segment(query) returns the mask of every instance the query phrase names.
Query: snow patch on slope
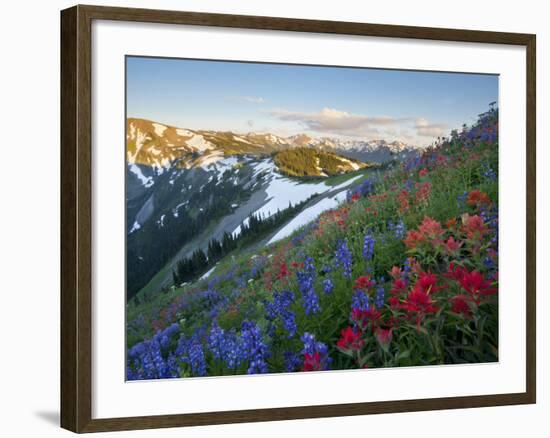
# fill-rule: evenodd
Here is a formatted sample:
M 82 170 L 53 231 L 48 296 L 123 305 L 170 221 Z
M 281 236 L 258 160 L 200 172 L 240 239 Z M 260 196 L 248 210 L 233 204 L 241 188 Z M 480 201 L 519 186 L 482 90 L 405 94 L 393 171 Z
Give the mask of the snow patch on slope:
M 176 128 L 176 134 L 179 136 L 188 137 L 192 137 L 194 134 L 192 132 L 185 129 L 178 128 L 177 130 Z
M 162 137 L 167 128 L 167 126 L 157 123 L 153 123 L 154 131 L 155 129 L 155 134 L 160 137 Z
M 352 184 L 353 182 L 362 177 L 362 175 L 355 176 L 336 186 L 332 186 L 328 185 L 324 182 L 316 183 L 305 183 L 290 179 L 280 174 L 276 171 L 276 167 L 272 160 L 269 159 L 261 161 L 253 166 L 254 175 L 264 174 L 268 183 L 265 189 L 267 197 L 267 202 L 253 213 L 256 215 L 268 217 L 274 214 L 279 210 L 281 211 L 289 207 L 289 202 L 294 205 L 304 201 L 316 194 L 321 194 L 340 190 Z M 231 233 L 235 236 L 241 233 L 241 224 Z
M 132 164 L 135 163 L 138 154 L 144 145 L 146 141 L 151 139 L 147 133 L 143 132 L 136 128 L 132 124 L 131 129 L 131 139 L 135 134 L 135 148 L 136 146 L 135 152 L 133 155 L 128 152 L 128 162 Z
M 208 271 L 202 276 L 200 278 L 201 280 L 206 279 L 212 274 L 215 269 L 217 265 L 215 266 Z
M 131 164 L 129 168 L 130 171 L 136 175 L 141 182 L 144 187 L 148 188 L 155 184 L 152 177 L 146 177 L 138 166 L 134 164 Z
M 140 229 L 141 228 L 141 224 L 140 226 L 139 222 L 135 221 L 132 227 L 129 232 L 129 234 L 131 234 L 136 231 Z
M 294 218 L 284 227 L 280 230 L 269 240 L 268 244 L 270 244 L 287 237 L 291 235 L 294 231 L 316 219 L 323 212 L 336 207 L 342 202 L 346 200 L 346 191 L 339 193 L 333 197 L 323 199 L 314 205 L 305 209 Z
M 254 144 L 250 142 L 242 137 L 235 135 L 233 135 L 233 138 L 237 141 L 248 144 L 252 144 L 250 145 Z
M 204 151 L 214 149 L 214 145 L 210 142 L 204 139 L 205 138 L 201 135 L 193 135 L 190 139 L 186 141 L 187 145 L 188 145 L 200 151 Z

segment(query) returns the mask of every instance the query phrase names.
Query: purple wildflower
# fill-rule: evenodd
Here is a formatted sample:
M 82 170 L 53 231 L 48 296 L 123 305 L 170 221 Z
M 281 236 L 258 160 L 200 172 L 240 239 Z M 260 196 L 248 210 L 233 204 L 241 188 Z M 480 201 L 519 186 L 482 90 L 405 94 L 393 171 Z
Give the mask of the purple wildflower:
M 348 279 L 351 279 L 352 273 L 352 254 L 348 247 L 346 240 L 340 240 L 337 245 L 337 249 L 335 255 L 336 259 L 335 262 L 336 266 L 341 267 L 343 272 L 343 276 Z

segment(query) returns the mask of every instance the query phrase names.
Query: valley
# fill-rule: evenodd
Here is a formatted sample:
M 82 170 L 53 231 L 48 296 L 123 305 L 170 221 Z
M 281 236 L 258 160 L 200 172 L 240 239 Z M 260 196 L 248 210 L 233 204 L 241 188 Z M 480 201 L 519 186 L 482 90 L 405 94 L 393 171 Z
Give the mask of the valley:
M 246 227 L 252 217 L 262 220 L 271 218 L 268 226 L 263 226 L 261 234 L 252 239 L 248 236 L 246 246 L 252 248 L 284 238 L 326 210 L 335 207 L 345 199 L 345 190 L 358 184 L 370 174 L 379 172 L 396 158 L 385 162 L 365 162 L 334 153 L 335 142 L 314 140 L 304 135 L 285 139 L 271 134 L 252 134 L 240 135 L 190 130 L 172 127 L 139 119 L 128 119 L 127 142 L 127 298 L 153 294 L 174 284 L 174 274 L 178 261 L 196 256 L 201 260 L 199 266 L 193 269 L 197 276 L 213 266 L 208 259 L 209 244 L 223 241 L 227 234 L 237 241 L 240 252 L 246 249 L 239 237 L 242 227 Z

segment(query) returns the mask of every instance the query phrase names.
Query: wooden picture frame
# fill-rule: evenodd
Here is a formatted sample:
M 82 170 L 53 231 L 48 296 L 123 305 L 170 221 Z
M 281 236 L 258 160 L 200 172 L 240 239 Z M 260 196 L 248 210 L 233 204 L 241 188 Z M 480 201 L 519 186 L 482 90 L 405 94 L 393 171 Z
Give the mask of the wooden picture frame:
M 61 426 L 75 432 L 91 432 L 203 425 L 403 412 L 536 403 L 536 259 L 535 236 L 536 206 L 536 158 L 535 154 L 536 124 L 536 79 L 535 75 L 536 35 L 526 34 L 310 20 L 283 18 L 88 6 L 78 6 L 61 11 Z M 526 101 L 527 187 L 526 306 L 526 391 L 522 393 L 359 403 L 187 414 L 98 419 L 92 419 L 92 256 L 92 190 L 91 121 L 92 93 L 91 89 L 92 45 L 91 25 L 94 20 L 106 20 L 301 32 L 480 43 L 524 46 L 526 50 L 526 74 L 527 80 Z

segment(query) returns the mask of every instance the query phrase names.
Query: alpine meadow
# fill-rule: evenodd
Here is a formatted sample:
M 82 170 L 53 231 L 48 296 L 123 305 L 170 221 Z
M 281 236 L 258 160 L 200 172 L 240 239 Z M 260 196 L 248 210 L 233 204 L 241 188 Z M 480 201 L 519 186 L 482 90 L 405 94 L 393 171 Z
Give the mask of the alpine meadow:
M 499 358 L 498 319 L 498 143 L 498 75 L 138 57 L 127 57 L 126 113 L 126 380 L 139 380 L 392 367 L 496 362 Z

